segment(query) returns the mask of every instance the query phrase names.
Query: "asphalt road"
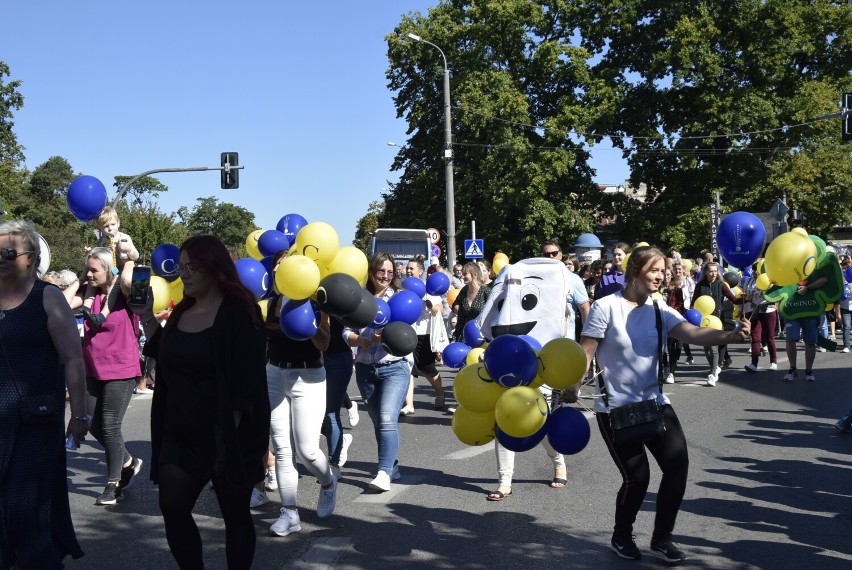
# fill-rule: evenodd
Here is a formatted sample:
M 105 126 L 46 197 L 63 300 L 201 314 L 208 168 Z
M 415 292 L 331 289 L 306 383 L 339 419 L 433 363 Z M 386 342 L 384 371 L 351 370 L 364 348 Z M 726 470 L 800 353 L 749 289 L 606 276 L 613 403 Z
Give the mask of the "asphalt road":
M 553 467 L 541 447 L 517 456 L 513 495 L 501 502 L 486 502 L 484 493 L 497 487 L 493 446 L 468 447 L 458 442 L 451 430 L 451 413 L 432 410 L 432 389 L 422 380 L 416 390 L 416 414 L 401 420 L 401 478 L 387 494 L 372 494 L 366 486 L 375 474 L 376 446 L 369 418 L 363 410 L 340 484 L 336 513 L 325 521 L 315 518 L 318 484 L 303 470 L 298 492 L 302 531 L 284 538 L 268 536 L 268 526 L 278 518 L 277 494 L 272 503 L 254 511 L 258 539 L 254 568 L 556 568 L 648 568 L 665 566 L 648 554 L 659 473 L 652 461 L 651 485 L 636 526 L 637 542 L 644 555 L 642 562 L 620 560 L 608 548 L 619 476 L 592 421 L 592 439 L 584 452 L 568 458 L 568 488 L 549 489 Z M 852 403 L 852 380 L 849 375 L 852 354 L 817 354 L 817 382 L 782 382 L 787 359 L 779 354 L 779 372 L 746 373 L 741 367 L 749 361 L 745 344 L 732 347 L 735 367 L 722 373 L 717 388 L 703 386 L 708 370 L 702 355 L 696 365 L 682 368 L 677 384 L 665 387 L 686 431 L 690 454 L 690 477 L 674 537 L 690 557 L 684 568 L 852 569 L 852 434 L 840 434 L 832 424 Z M 88 440 L 78 452 L 69 452 L 68 471 L 72 513 L 85 558 L 68 561 L 67 568 L 115 568 L 168 569 L 176 567 L 168 549 L 157 503 L 158 493 L 148 480 L 150 397 L 134 396 L 123 427 L 129 450 L 147 462 L 124 501 L 110 508 L 93 505 L 106 480 L 102 449 Z M 225 568 L 223 527 L 213 491 L 203 491 L 195 512 L 205 545 L 206 567 Z M 444 371 L 445 385 L 451 385 L 452 373 Z M 349 394 L 358 395 L 352 380 Z

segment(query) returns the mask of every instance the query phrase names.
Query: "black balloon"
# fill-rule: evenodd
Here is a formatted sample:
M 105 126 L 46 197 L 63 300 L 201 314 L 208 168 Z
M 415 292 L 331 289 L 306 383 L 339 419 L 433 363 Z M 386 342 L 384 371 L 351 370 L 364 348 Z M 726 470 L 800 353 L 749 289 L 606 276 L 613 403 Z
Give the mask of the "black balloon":
M 351 276 L 344 273 L 332 273 L 321 280 L 316 294 L 318 303 L 321 309 L 330 315 L 340 317 L 347 315 L 356 310 L 361 302 L 361 285 Z
M 740 280 L 739 274 L 735 272 L 727 272 L 723 277 L 724 282 L 730 286 L 728 287 L 733 287 L 737 286 Z
M 345 326 L 356 329 L 360 329 L 373 323 L 378 311 L 378 306 L 374 297 L 365 289 L 359 288 L 360 292 L 360 299 L 357 308 L 353 311 L 341 317 L 340 320 Z
M 382 329 L 381 338 L 382 345 L 388 353 L 394 356 L 404 356 L 413 352 L 417 345 L 418 340 L 416 333 L 411 325 L 398 321 L 392 321 Z

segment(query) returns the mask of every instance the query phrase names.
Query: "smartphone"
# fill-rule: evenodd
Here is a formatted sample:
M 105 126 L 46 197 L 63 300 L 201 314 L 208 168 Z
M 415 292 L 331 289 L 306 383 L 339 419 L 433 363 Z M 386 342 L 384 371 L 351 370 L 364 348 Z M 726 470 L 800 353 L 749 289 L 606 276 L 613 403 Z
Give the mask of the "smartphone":
M 150 266 L 138 265 L 133 267 L 133 270 L 128 303 L 135 305 L 145 305 L 148 301 L 148 294 L 151 274 L 151 270 Z

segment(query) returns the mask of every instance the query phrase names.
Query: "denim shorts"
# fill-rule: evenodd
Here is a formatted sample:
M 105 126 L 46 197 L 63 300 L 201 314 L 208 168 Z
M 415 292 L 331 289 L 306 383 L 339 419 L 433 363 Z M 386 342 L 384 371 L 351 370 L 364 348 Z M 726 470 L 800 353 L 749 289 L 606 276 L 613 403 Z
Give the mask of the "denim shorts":
M 785 331 L 786 340 L 797 341 L 803 338 L 806 345 L 815 346 L 818 340 L 819 316 L 813 317 L 805 317 L 793 320 L 786 320 Z

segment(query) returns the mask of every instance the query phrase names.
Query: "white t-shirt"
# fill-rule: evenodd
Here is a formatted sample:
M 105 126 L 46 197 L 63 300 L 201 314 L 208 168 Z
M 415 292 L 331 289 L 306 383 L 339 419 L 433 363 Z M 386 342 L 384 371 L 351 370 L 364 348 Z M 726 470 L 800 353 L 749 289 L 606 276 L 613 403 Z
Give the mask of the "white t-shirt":
M 658 379 L 659 344 L 654 305 L 650 296 L 644 305 L 636 307 L 624 300 L 621 291 L 594 301 L 582 332 L 583 336 L 600 339 L 597 350 L 597 362 L 601 369 L 606 386 L 610 408 L 655 398 L 661 405 L 670 403 L 667 397 L 660 393 Z M 658 303 L 661 313 L 663 329 L 662 343 L 667 343 L 668 332 L 685 320 L 680 314 L 664 303 Z M 600 395 L 600 387 L 596 381 L 595 413 L 607 413 L 607 409 Z
M 434 306 L 442 306 L 442 300 L 440 296 L 431 295 L 427 293 L 421 298 L 424 302 L 422 311 L 418 319 L 412 326 L 414 327 L 415 331 L 418 336 L 427 335 L 431 332 L 430 326 L 432 313 L 432 310 L 428 308 L 426 301 L 428 301 Z

